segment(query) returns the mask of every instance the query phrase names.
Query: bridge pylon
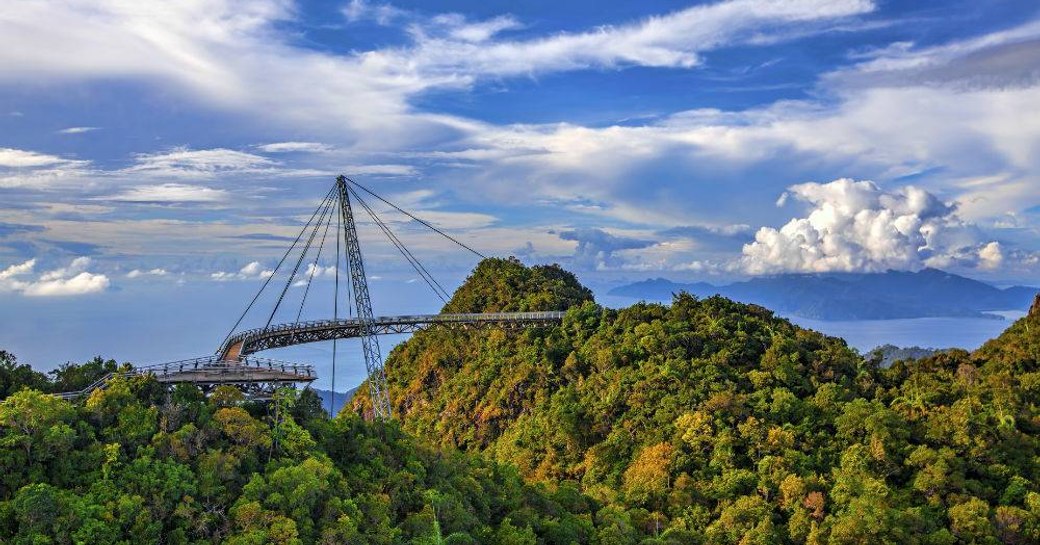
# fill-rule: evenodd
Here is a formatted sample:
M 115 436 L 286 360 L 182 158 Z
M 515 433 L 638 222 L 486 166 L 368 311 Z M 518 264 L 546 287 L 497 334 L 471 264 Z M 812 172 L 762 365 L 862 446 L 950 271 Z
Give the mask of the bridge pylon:
M 378 418 L 389 419 L 391 415 L 391 408 L 381 352 L 375 329 L 375 320 L 365 270 L 350 199 L 351 189 L 345 176 L 339 175 L 336 182 L 339 199 L 339 207 L 344 233 L 345 251 L 348 263 L 356 310 L 361 333 L 361 340 L 369 384 L 369 390 L 374 416 Z
M 472 329 L 489 328 L 512 329 L 553 326 L 562 320 L 563 312 L 539 312 L 374 316 L 373 308 L 354 213 L 354 203 L 367 214 L 438 298 L 447 303 L 451 296 L 362 196 L 362 192 L 480 258 L 485 256 L 442 230 L 407 211 L 347 177 L 340 174 L 284 254 L 265 279 L 254 297 L 225 337 L 214 358 L 231 367 L 256 352 L 313 342 L 333 341 L 332 395 L 335 396 L 336 344 L 337 339 L 359 338 L 362 345 L 373 417 L 379 419 L 391 419 L 392 411 L 378 335 L 410 333 L 432 327 L 452 329 Z M 335 239 L 333 316 L 331 320 L 300 321 L 316 273 L 320 276 L 323 250 L 330 232 Z M 277 293 L 277 300 L 262 327 L 241 331 L 237 329 L 274 278 L 280 274 L 287 280 Z M 304 288 L 294 321 L 280 324 L 272 322 L 293 286 Z M 340 270 L 343 263 L 349 270 L 349 285 L 356 317 L 340 318 Z M 317 249 L 306 268 L 301 268 L 312 249 Z

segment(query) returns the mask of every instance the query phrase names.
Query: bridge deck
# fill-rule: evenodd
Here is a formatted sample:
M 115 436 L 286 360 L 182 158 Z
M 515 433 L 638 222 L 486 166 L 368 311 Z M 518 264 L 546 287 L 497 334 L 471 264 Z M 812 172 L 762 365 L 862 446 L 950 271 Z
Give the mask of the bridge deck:
M 363 333 L 360 321 L 356 319 L 303 322 L 279 325 L 245 331 L 230 337 L 218 351 L 221 359 L 233 360 L 241 356 L 265 350 L 313 342 L 360 337 Z M 470 313 L 423 315 L 391 316 L 377 317 L 373 325 L 375 334 L 391 334 L 410 333 L 432 327 L 458 329 L 499 328 L 503 329 L 543 327 L 561 322 L 565 313 L 560 311 L 542 312 L 488 313 Z
M 309 382 L 315 380 L 316 375 L 312 366 L 249 356 L 259 351 L 305 343 L 362 336 L 362 328 L 359 319 L 302 322 L 250 330 L 231 336 L 216 355 L 134 368 L 130 371 L 108 374 L 82 390 L 55 394 L 66 399 L 75 399 L 107 386 L 110 380 L 118 376 L 152 375 L 162 384 L 187 383 L 204 385 L 225 384 L 268 384 Z M 565 312 L 538 312 L 416 315 L 377 317 L 374 324 L 375 334 L 409 333 L 433 327 L 452 329 L 498 328 L 509 329 L 544 327 L 561 322 Z
M 78 391 L 60 393 L 56 395 L 65 399 L 73 399 L 88 395 L 95 390 L 105 388 L 113 378 L 152 375 L 158 382 L 166 384 L 189 383 L 203 385 L 228 384 L 267 384 L 311 382 L 317 378 L 313 366 L 280 361 L 266 358 L 244 357 L 229 362 L 214 356 L 198 358 L 138 367 L 126 372 L 110 373 L 83 389 Z

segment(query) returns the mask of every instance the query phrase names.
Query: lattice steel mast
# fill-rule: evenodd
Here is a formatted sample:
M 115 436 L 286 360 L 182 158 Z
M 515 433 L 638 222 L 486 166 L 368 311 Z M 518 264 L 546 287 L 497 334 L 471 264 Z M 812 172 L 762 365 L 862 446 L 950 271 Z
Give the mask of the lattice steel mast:
M 358 319 L 362 332 L 361 338 L 369 385 L 370 396 L 373 408 L 374 418 L 390 419 L 391 409 L 381 353 L 374 326 L 375 322 L 365 271 L 350 200 L 350 194 L 347 177 L 340 175 L 336 179 L 344 231 L 345 252 L 349 266 Z

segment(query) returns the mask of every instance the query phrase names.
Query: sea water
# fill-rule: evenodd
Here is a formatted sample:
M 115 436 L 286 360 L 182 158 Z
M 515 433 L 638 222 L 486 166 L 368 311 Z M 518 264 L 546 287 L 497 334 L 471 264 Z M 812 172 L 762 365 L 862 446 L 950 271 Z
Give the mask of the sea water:
M 979 347 L 986 341 L 999 335 L 1017 319 L 1025 315 L 1023 311 L 1000 311 L 991 313 L 994 318 L 929 318 L 847 321 L 826 321 L 790 316 L 785 316 L 795 324 L 830 335 L 844 338 L 853 347 L 863 352 L 885 344 L 890 344 L 902 347 L 918 346 L 924 348 L 960 348 L 971 350 Z

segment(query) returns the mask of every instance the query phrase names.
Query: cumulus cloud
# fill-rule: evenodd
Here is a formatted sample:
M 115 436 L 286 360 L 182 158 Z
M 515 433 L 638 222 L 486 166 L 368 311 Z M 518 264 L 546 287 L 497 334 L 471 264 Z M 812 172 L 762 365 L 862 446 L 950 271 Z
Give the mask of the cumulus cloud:
M 73 260 L 68 266 L 44 272 L 34 279 L 30 278 L 35 268 L 36 259 L 31 259 L 20 264 L 12 265 L 0 271 L 0 291 L 13 292 L 28 296 L 41 297 L 78 295 L 101 292 L 108 288 L 110 282 L 107 276 L 86 271 L 92 261 L 86 257 L 80 257 Z
M 220 281 L 260 279 L 265 279 L 273 275 L 275 271 L 266 269 L 257 261 L 253 261 L 244 266 L 238 272 L 228 272 L 220 271 L 210 274 L 211 280 Z
M 32 272 L 35 266 L 36 261 L 35 259 L 31 259 L 20 264 L 12 265 L 3 270 L 0 270 L 0 281 L 7 280 L 23 275 L 27 274 Z
M 978 252 L 981 268 L 993 270 L 999 268 L 1004 260 L 1004 254 L 1001 246 L 999 242 L 994 241 L 985 244 Z
M 577 229 L 560 232 L 558 235 L 561 240 L 578 242 L 571 261 L 574 266 L 585 269 L 596 270 L 618 267 L 623 262 L 616 253 L 620 251 L 646 248 L 655 245 L 653 241 L 614 235 L 600 229 Z
M 336 271 L 336 267 L 332 265 L 328 266 L 315 265 L 313 262 L 308 264 L 307 268 L 303 274 L 306 277 L 314 276 L 315 277 L 326 277 L 331 278 L 335 276 Z
M 955 205 L 944 203 L 928 191 L 910 186 L 887 192 L 873 182 L 840 179 L 825 184 L 813 183 L 798 184 L 788 189 L 789 198 L 808 204 L 810 211 L 806 217 L 792 219 L 779 229 L 762 226 L 755 235 L 755 241 L 743 246 L 743 264 L 747 272 L 754 274 L 794 272 L 877 272 L 889 269 L 916 269 L 927 266 L 940 266 L 954 263 L 988 267 L 1002 260 L 999 243 L 978 241 L 978 230 L 958 218 Z
M 293 283 L 293 287 L 301 287 L 307 285 L 311 279 L 326 278 L 334 278 L 336 273 L 336 266 L 326 266 L 316 265 L 312 262 L 307 265 L 307 266 L 305 271 L 297 275 L 298 280 Z

